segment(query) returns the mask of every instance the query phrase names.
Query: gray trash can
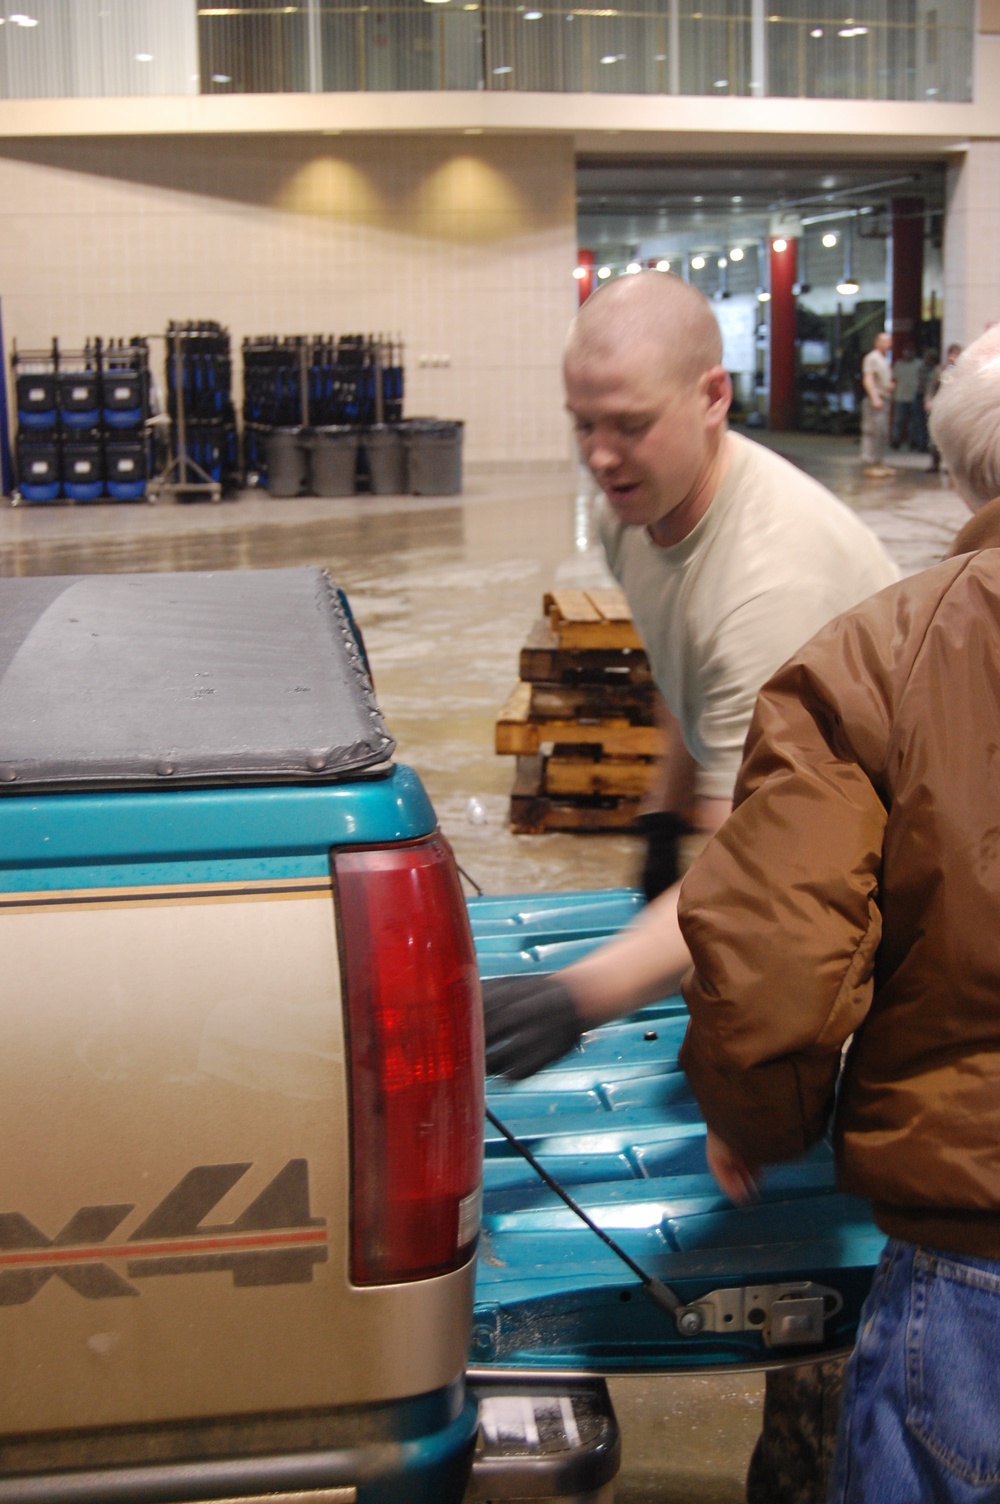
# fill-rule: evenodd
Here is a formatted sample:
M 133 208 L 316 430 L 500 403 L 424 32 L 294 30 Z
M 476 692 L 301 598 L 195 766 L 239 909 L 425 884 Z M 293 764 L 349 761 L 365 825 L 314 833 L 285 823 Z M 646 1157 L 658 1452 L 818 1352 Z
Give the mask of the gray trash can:
M 306 440 L 302 429 L 297 427 L 284 427 L 272 430 L 267 436 L 265 442 L 265 455 L 267 470 L 267 485 L 272 496 L 283 498 L 299 496 L 308 489 L 309 469 L 309 458 Z
M 464 424 L 460 421 L 445 421 L 425 419 L 415 419 L 403 424 L 407 453 L 408 491 L 416 495 L 440 495 L 459 494 L 462 489 L 462 438 Z
M 311 446 L 311 468 L 312 490 L 316 495 L 324 497 L 346 496 L 354 494 L 360 433 L 356 430 L 343 425 L 315 428 Z
M 405 494 L 407 490 L 407 476 L 406 451 L 403 434 L 397 425 L 383 424 L 367 428 L 361 440 L 367 457 L 371 492 L 377 495 L 396 495 Z

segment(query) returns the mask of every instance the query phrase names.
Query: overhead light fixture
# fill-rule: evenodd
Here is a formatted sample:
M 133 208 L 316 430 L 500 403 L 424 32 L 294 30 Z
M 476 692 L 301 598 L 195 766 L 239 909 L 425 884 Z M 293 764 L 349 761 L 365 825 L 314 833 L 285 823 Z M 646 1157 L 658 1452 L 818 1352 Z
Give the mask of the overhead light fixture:
M 633 275 L 640 273 L 642 269 L 641 265 L 637 262 L 632 261 L 626 266 L 626 274 Z
M 670 271 L 670 261 L 668 260 L 662 259 L 656 262 L 656 270 L 660 272 L 666 273 Z
M 822 244 L 825 248 L 830 249 L 836 246 L 838 238 L 836 234 L 832 232 L 827 232 L 822 237 Z
M 729 83 L 728 79 L 719 79 L 714 82 L 714 87 L 718 89 L 724 89 L 729 87 Z
M 699 271 L 705 268 L 706 263 L 705 256 L 697 255 L 691 258 L 691 266 L 693 270 Z
M 513 70 L 510 65 L 503 65 L 494 68 L 493 71 L 494 76 L 498 76 L 510 74 Z
M 812 38 L 818 39 L 824 37 L 824 29 L 821 27 L 814 27 L 809 33 Z
M 587 268 L 578 265 L 573 271 L 573 278 L 579 281 L 585 279 L 587 275 Z
M 134 55 L 135 62 L 146 63 L 154 61 L 154 56 L 150 53 L 142 52 Z
M 611 65 L 623 59 L 624 55 L 614 54 L 608 54 L 601 57 L 599 61 L 604 65 Z
M 543 14 L 541 11 L 533 10 L 524 13 L 523 18 L 526 21 L 535 21 L 543 18 Z
M 733 262 L 741 262 L 744 258 L 744 249 L 738 246 L 733 248 L 732 248 L 729 254 L 729 260 Z
M 735 205 L 740 205 L 743 201 L 743 195 L 731 195 L 731 203 Z
M 662 54 L 654 54 L 654 61 L 667 61 L 667 54 L 660 53 Z
M 783 238 L 777 238 L 772 243 L 772 249 L 777 253 L 781 254 L 787 250 L 787 241 Z
M 229 84 L 232 80 L 230 75 L 220 74 L 212 74 L 211 79 L 212 83 L 225 84 Z
M 857 294 L 860 286 L 853 276 L 853 222 L 848 220 L 844 242 L 844 264 L 843 277 L 836 287 L 838 294 L 847 297 Z
M 9 21 L 14 24 L 26 28 L 31 28 L 36 27 L 39 23 L 38 19 L 22 13 L 15 13 L 8 17 Z
M 696 195 L 692 198 L 692 202 L 696 204 L 701 204 L 703 201 L 703 195 Z
M 726 268 L 728 264 L 728 259 L 724 256 L 720 256 L 717 261 L 717 267 L 721 270 Z
M 770 301 L 771 297 L 770 292 L 762 291 L 757 293 L 757 300 L 761 303 L 766 303 Z

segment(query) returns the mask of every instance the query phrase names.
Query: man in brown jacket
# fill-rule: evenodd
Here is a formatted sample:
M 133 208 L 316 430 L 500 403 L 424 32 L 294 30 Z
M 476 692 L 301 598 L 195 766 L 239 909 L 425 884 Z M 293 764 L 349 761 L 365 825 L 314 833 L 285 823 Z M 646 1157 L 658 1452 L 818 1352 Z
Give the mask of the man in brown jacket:
M 679 919 L 696 968 L 684 987 L 692 1018 L 681 1058 L 709 1125 L 708 1160 L 722 1188 L 739 1201 L 747 1195 L 759 1164 L 796 1157 L 824 1133 L 832 1112 L 840 1185 L 872 1200 L 876 1220 L 889 1237 L 849 1365 L 831 1500 L 849 1504 L 1000 1501 L 1000 824 L 1000 550 L 986 546 L 888 589 L 826 627 L 763 687 L 750 731 L 732 814 L 683 882 Z M 939 396 L 933 433 L 960 490 L 974 508 L 1000 494 L 1000 328 L 970 347 Z M 841 1078 L 841 1052 L 852 1039 Z

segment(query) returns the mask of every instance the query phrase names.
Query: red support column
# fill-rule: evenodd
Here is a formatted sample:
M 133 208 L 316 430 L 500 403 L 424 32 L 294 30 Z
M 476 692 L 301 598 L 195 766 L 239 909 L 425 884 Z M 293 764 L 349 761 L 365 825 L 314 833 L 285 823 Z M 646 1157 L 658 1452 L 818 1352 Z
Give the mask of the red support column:
M 768 427 L 773 430 L 790 430 L 796 427 L 795 359 L 796 347 L 796 304 L 793 289 L 797 280 L 797 240 L 774 237 L 769 244 L 770 280 L 769 399 L 768 410 Z
M 577 281 L 580 306 L 584 303 L 594 290 L 595 280 L 595 254 L 592 250 L 584 249 L 579 249 L 577 255 Z
M 886 326 L 893 336 L 893 353 L 898 357 L 906 346 L 918 347 L 922 305 L 924 238 L 923 200 L 919 198 L 899 198 L 892 201 L 891 208 L 890 283 Z

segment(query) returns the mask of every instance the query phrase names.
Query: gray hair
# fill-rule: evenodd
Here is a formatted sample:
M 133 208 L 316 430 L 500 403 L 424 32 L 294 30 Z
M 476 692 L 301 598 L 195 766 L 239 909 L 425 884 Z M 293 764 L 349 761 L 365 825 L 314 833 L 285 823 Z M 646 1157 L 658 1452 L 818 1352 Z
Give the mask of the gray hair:
M 954 364 L 943 372 L 940 387 L 931 404 L 930 423 L 931 437 L 953 479 L 956 488 L 974 511 L 1000 494 L 1000 325 L 994 325 L 967 348 Z

